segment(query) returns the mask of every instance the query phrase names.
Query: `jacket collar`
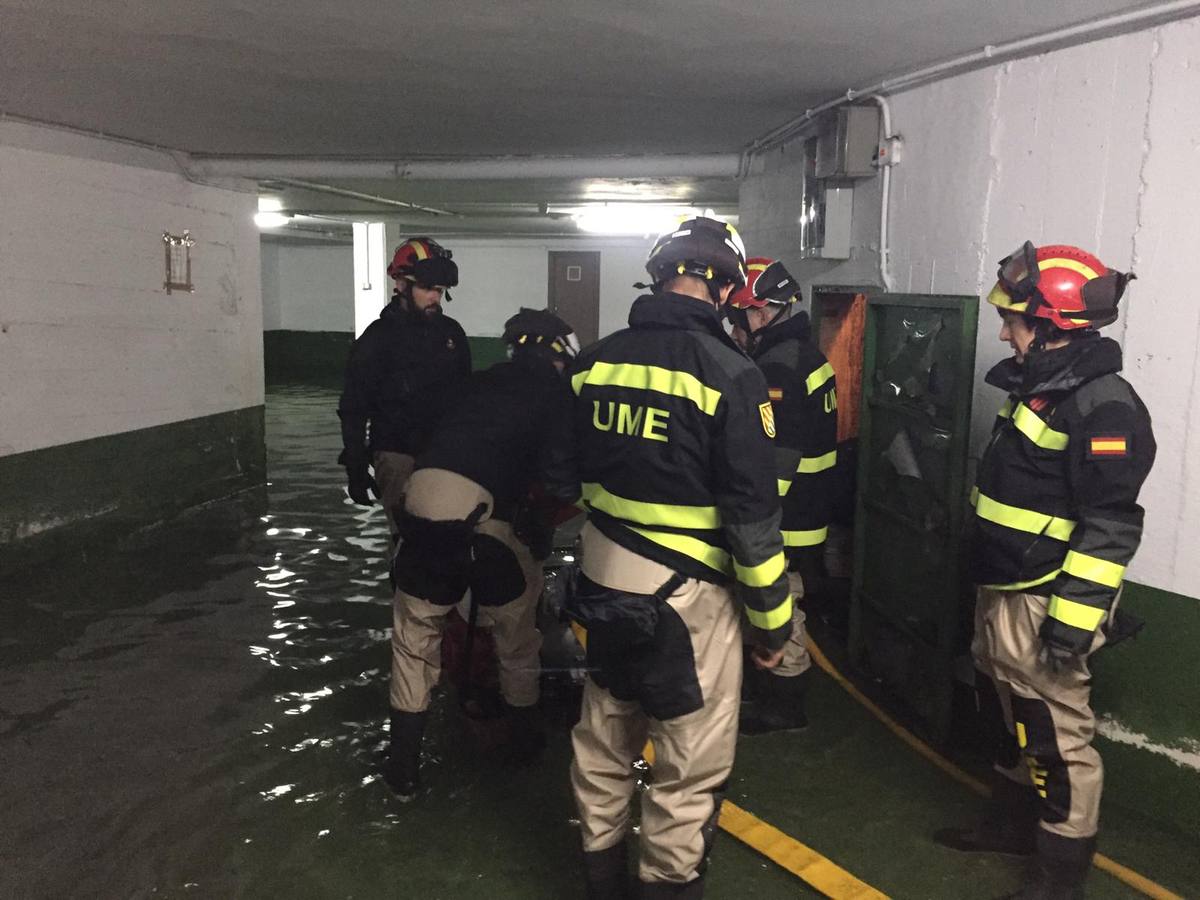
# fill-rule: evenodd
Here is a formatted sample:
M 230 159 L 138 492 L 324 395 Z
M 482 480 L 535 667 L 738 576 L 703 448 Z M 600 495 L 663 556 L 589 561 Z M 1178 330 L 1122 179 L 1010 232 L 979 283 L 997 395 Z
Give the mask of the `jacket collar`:
M 725 331 L 720 315 L 711 304 L 686 295 L 670 292 L 662 292 L 639 297 L 631 307 L 628 321 L 631 328 L 668 328 L 703 332 L 713 335 L 741 354 L 741 350 Z
M 1079 336 L 1062 348 L 1034 353 L 1023 365 L 1012 358 L 1006 359 L 992 368 L 984 379 L 987 383 L 1019 396 L 1030 396 L 1051 392 L 1068 392 L 1100 376 L 1121 372 L 1123 365 L 1121 346 L 1112 339 L 1095 334 Z
M 759 332 L 753 355 L 758 356 L 780 343 L 790 340 L 795 340 L 808 343 L 811 339 L 811 324 L 808 314 L 801 310 L 791 316 L 785 320 L 769 326 L 764 330 Z

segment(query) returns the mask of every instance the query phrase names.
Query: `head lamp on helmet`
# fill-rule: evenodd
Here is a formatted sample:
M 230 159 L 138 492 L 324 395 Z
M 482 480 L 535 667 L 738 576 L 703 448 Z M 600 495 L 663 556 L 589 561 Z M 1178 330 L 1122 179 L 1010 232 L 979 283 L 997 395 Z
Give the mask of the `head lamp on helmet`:
M 397 248 L 387 271 L 392 280 L 410 282 L 427 289 L 439 288 L 446 289 L 458 285 L 458 269 L 452 258 L 452 253 L 430 237 L 415 237 L 407 240 Z M 447 291 L 446 300 L 452 299 Z
M 988 295 L 988 302 L 1003 310 L 1049 321 L 1063 331 L 1103 327 L 1116 320 L 1118 304 L 1128 283 L 1135 275 L 1109 269 L 1094 255 L 1077 247 L 1068 245 L 1049 245 L 1038 248 L 1027 240 L 1017 251 L 1000 261 L 996 284 Z
M 514 359 L 526 355 L 567 363 L 577 355 L 580 349 L 579 341 L 571 326 L 564 320 L 547 310 L 521 308 L 518 313 L 506 321 L 502 339 L 508 344 Z

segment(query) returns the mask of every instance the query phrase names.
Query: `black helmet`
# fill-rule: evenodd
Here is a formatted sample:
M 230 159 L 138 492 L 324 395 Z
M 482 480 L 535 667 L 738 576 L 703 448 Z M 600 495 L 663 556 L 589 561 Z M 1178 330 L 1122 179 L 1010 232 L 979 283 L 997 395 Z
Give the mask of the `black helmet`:
M 731 283 L 737 288 L 746 284 L 745 249 L 737 230 L 730 224 L 704 217 L 699 217 L 683 222 L 674 230 L 659 237 L 650 253 L 646 263 L 646 269 L 656 286 L 676 276 L 687 274 L 701 278 L 712 285 Z
M 562 319 L 549 311 L 522 307 L 517 314 L 506 321 L 502 338 L 510 347 L 514 358 L 528 352 L 552 361 L 559 360 L 567 363 L 578 354 L 580 347 L 578 339 L 570 325 Z

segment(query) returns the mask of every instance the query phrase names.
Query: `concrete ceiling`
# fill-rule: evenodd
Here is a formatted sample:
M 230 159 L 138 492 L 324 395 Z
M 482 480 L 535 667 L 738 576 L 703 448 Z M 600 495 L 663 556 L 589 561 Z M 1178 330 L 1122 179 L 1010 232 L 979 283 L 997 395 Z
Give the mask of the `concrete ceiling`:
M 1141 5 L 1115 0 L 1059 0 L 1051 5 L 1020 0 L 757 0 L 574 0 L 462 0 L 416 3 L 405 0 L 142 0 L 0 0 L 0 112 L 99 131 L 200 154 L 384 157 L 728 152 L 844 89 L 956 54 Z M 566 202 L 588 196 L 588 181 L 506 188 L 496 184 L 354 183 L 354 190 L 434 205 Z M 656 185 L 672 195 L 708 204 L 726 203 L 737 194 L 729 180 Z M 306 193 L 295 202 L 324 209 L 353 209 L 355 203 L 326 193 L 318 204 Z

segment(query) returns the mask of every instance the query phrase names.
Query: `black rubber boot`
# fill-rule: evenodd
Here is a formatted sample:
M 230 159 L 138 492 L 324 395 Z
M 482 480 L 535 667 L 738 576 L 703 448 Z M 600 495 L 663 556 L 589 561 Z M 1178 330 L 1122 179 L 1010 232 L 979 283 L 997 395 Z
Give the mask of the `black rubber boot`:
M 962 852 L 994 853 L 1018 856 L 1030 856 L 1035 853 L 1039 816 L 1039 801 L 1034 787 L 1019 784 L 993 771 L 992 795 L 981 819 L 975 826 L 944 828 L 934 833 L 933 840 L 939 845 Z
M 1002 900 L 1085 900 L 1084 885 L 1096 848 L 1096 838 L 1068 838 L 1038 828 L 1036 838 L 1037 851 L 1033 866 L 1025 884 L 1019 891 L 1005 896 Z
M 505 711 L 509 726 L 509 736 L 505 753 L 506 760 L 511 764 L 521 766 L 534 764 L 539 760 L 546 744 L 546 727 L 540 708 L 536 705 L 525 707 L 516 707 L 505 703 Z
M 414 798 L 420 789 L 419 769 L 420 763 L 420 750 L 427 717 L 427 711 L 412 713 L 392 710 L 390 718 L 390 733 L 388 758 L 383 768 L 383 778 L 390 788 L 401 800 L 408 801 Z
M 739 734 L 750 736 L 782 731 L 792 731 L 807 728 L 808 722 L 804 708 L 804 701 L 809 675 L 807 671 L 797 676 L 783 677 L 766 673 L 762 694 L 754 705 L 739 719 Z
M 587 900 L 631 900 L 626 843 L 622 842 L 604 850 L 583 853 Z
M 686 883 L 668 882 L 639 882 L 640 889 L 639 900 L 701 900 L 704 893 L 704 877 L 700 876 Z

